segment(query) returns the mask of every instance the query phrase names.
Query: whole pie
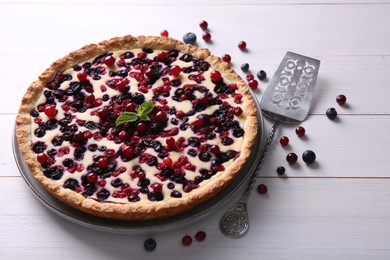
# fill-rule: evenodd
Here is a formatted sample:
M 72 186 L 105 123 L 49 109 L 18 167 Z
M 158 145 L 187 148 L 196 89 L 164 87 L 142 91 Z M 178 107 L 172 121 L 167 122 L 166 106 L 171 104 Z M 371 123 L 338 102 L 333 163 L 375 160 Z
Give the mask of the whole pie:
M 133 221 L 159 219 L 183 213 L 210 199 L 227 186 L 237 175 L 249 157 L 257 130 L 256 106 L 246 85 L 228 64 L 205 49 L 198 48 L 167 37 L 134 37 L 129 35 L 86 46 L 55 62 L 31 84 L 23 98 L 16 121 L 16 134 L 21 152 L 33 175 L 45 189 L 57 198 L 73 207 L 96 216 L 112 219 Z

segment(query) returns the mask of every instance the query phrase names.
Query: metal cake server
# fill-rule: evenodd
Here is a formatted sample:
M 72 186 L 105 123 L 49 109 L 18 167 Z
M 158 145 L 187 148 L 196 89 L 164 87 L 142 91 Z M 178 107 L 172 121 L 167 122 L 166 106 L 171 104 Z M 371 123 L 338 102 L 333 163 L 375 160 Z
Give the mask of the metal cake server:
M 263 114 L 274 121 L 265 146 L 254 172 L 252 174 L 248 183 L 245 191 L 238 203 L 236 204 L 224 214 L 220 220 L 219 226 L 221 231 L 226 237 L 233 238 L 238 238 L 246 234 L 249 228 L 249 220 L 246 207 L 248 199 L 261 169 L 266 154 L 273 140 L 277 128 L 280 122 L 292 124 L 301 122 L 307 117 L 309 110 L 321 61 L 291 52 L 287 52 L 266 89 L 260 102 L 260 108 Z

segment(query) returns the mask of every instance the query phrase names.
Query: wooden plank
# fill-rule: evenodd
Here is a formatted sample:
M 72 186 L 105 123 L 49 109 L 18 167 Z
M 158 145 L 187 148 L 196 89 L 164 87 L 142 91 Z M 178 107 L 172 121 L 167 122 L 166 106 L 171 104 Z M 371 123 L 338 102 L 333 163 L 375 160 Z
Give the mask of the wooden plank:
M 260 256 L 269 259 L 387 259 L 390 253 L 390 219 L 389 180 L 303 179 L 262 179 L 258 182 L 265 183 L 269 190 L 267 195 L 252 194 L 248 205 L 251 228 L 247 236 L 241 239 L 233 240 L 223 237 L 217 227 L 220 215 L 226 210 L 222 209 L 206 219 L 184 228 L 153 235 L 119 235 L 104 233 L 81 227 L 60 218 L 49 211 L 34 198 L 21 178 L 9 178 L 1 177 L 0 188 L 4 194 L 12 194 L 12 200 L 7 196 L 0 196 L 0 219 L 2 224 L 0 228 L 0 257 L 8 259 L 24 256 L 42 259 L 85 257 L 94 259 L 125 258 L 131 254 L 132 258 L 150 259 L 157 254 L 161 257 L 169 257 L 173 259 L 183 255 L 188 259 L 225 259 L 227 258 L 256 259 Z M 198 230 L 205 230 L 208 234 L 205 242 L 194 241 L 190 247 L 182 247 L 180 240 L 186 234 L 193 236 Z M 158 245 L 156 251 L 151 254 L 144 251 L 142 244 L 147 237 L 156 238 Z
M 203 19 L 208 20 L 213 38 L 212 46 L 219 46 L 220 53 L 229 52 L 235 57 L 243 54 L 236 48 L 237 42 L 244 39 L 248 41 L 249 54 L 260 57 L 264 54 L 274 53 L 281 54 L 288 50 L 304 53 L 311 56 L 332 55 L 382 55 L 389 54 L 389 42 L 390 28 L 385 25 L 390 14 L 390 4 L 357 5 L 221 5 L 208 5 L 206 9 L 203 5 L 155 5 L 155 9 L 148 5 L 129 5 L 113 4 L 109 5 L 81 4 L 62 4 L 60 9 L 56 4 L 19 4 L 3 3 L 0 12 L 0 24 L 7 24 L 13 20 L 12 32 L 7 25 L 0 28 L 0 33 L 10 37 L 4 37 L 0 44 L 1 54 L 54 54 L 59 56 L 90 42 L 97 42 L 111 37 L 130 33 L 134 35 L 144 34 L 149 35 L 158 35 L 162 29 L 168 29 L 173 37 L 181 39 L 183 34 L 188 31 L 194 31 L 200 38 L 201 31 L 198 25 L 200 12 Z M 235 34 L 224 28 L 237 28 Z M 143 22 L 146 13 L 149 21 Z M 69 13 L 73 14 L 74 19 L 69 18 Z M 203 41 L 199 40 L 199 45 L 204 46 Z M 118 25 L 113 26 L 114 21 L 118 21 Z M 173 12 L 175 15 L 166 15 Z
M 164 1 L 164 5 L 235 5 L 239 4 L 240 5 L 335 5 L 346 4 L 351 5 L 360 4 L 386 4 L 390 3 L 390 1 L 388 0 L 370 1 L 372 2 L 367 3 L 367 0 L 322 0 L 321 2 L 310 0 L 263 0 L 243 0 L 239 1 L 235 0 L 206 0 L 188 1 L 168 0 Z M 71 4 L 86 5 L 94 4 L 95 5 L 157 5 L 161 3 L 160 1 L 152 0 L 113 0 L 109 1 L 105 0 L 85 0 L 81 2 L 76 0 L 68 0 L 70 1 L 58 0 L 53 1 L 35 0 L 13 1 L 7 0 L 0 0 L 0 4 L 28 4 L 61 5 Z

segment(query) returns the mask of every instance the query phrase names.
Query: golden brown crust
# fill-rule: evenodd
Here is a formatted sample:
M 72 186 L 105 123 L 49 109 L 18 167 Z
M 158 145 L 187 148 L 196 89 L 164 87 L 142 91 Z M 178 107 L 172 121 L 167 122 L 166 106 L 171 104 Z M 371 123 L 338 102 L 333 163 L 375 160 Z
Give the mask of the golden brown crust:
M 97 44 L 91 44 L 69 54 L 53 63 L 48 69 L 39 76 L 38 80 L 32 83 L 23 97 L 16 121 L 16 135 L 21 153 L 32 173 L 39 183 L 58 199 L 80 210 L 96 216 L 112 219 L 136 221 L 162 218 L 179 214 L 189 210 L 206 201 L 227 186 L 240 170 L 248 159 L 257 133 L 257 128 L 256 106 L 248 88 L 239 75 L 235 73 L 228 63 L 224 62 L 219 58 L 210 54 L 209 50 L 195 47 L 171 38 L 164 37 L 142 36 L 135 37 L 129 35 L 121 37 L 116 37 Z M 31 149 L 31 118 L 29 114 L 42 92 L 44 87 L 54 76 L 56 72 L 65 70 L 76 64 L 108 51 L 137 48 L 147 47 L 165 50 L 176 49 L 182 52 L 187 52 L 198 58 L 204 59 L 210 63 L 212 67 L 221 71 L 222 75 L 236 83 L 243 97 L 242 108 L 247 118 L 244 125 L 245 135 L 240 156 L 231 164 L 227 167 L 223 174 L 219 174 L 218 178 L 215 177 L 200 188 L 193 190 L 190 195 L 179 199 L 173 198 L 163 202 L 118 204 L 114 203 L 102 203 L 85 197 L 69 189 L 65 189 L 54 181 L 44 176 L 40 165 Z

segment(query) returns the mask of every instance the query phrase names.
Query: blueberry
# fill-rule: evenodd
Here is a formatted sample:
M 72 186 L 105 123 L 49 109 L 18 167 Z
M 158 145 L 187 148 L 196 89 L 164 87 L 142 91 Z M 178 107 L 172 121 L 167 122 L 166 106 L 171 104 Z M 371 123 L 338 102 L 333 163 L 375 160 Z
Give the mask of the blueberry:
M 186 33 L 183 37 L 183 39 L 184 43 L 189 44 L 195 44 L 197 38 L 195 34 L 191 32 Z
M 150 238 L 144 241 L 144 247 L 146 251 L 154 251 L 157 245 L 155 240 L 151 238 Z
M 315 161 L 316 157 L 316 155 L 313 151 L 309 150 L 306 150 L 302 155 L 302 157 L 303 161 L 307 164 L 311 164 Z
M 247 63 L 245 63 L 241 65 L 241 69 L 243 72 L 247 72 L 249 69 L 249 64 Z
M 261 70 L 257 73 L 258 80 L 259 79 L 260 80 L 264 80 L 265 79 L 267 75 L 265 71 Z
M 329 119 L 334 120 L 337 116 L 337 110 L 336 112 L 335 108 L 332 107 L 332 108 L 327 109 L 326 111 L 326 115 Z

